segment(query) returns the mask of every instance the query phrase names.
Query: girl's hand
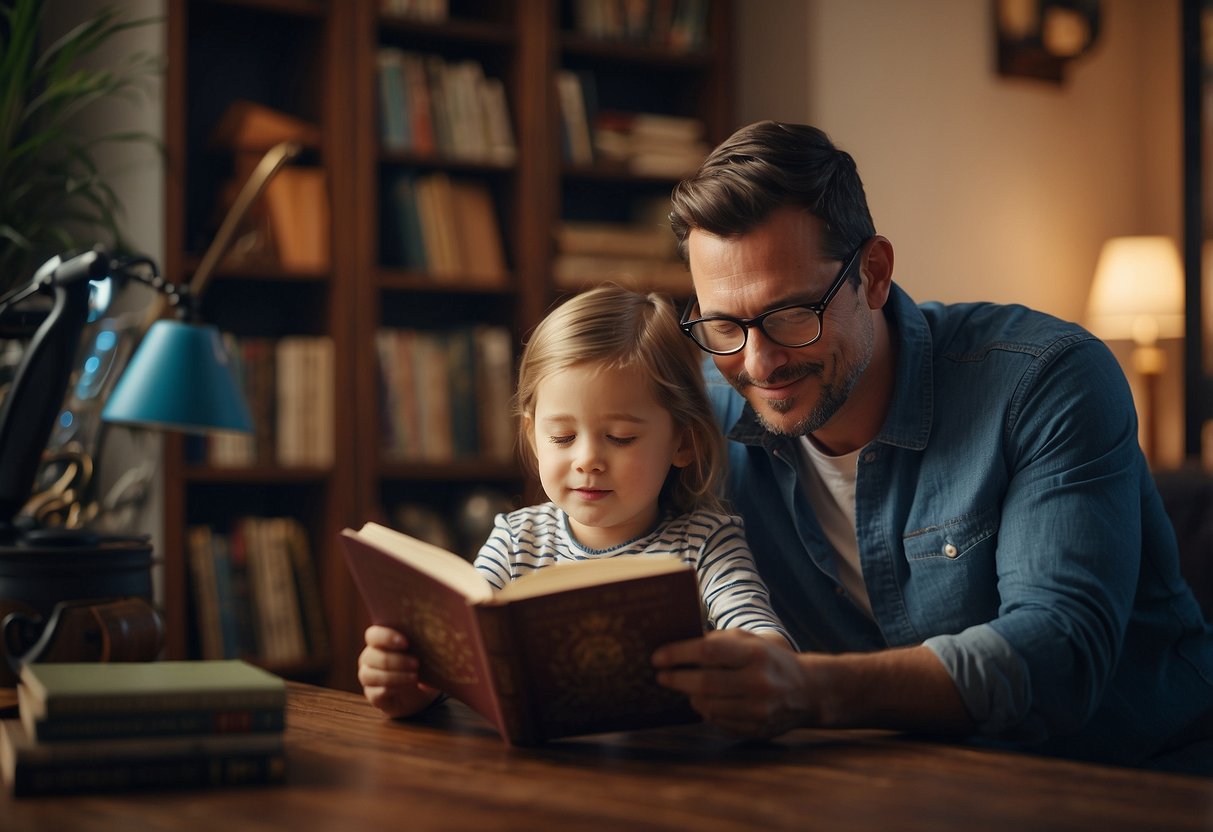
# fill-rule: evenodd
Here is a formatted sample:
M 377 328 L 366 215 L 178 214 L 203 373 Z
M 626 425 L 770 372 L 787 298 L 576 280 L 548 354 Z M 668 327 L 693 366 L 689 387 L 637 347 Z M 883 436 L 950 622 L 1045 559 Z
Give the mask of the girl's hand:
M 395 718 L 416 714 L 431 704 L 439 696 L 439 691 L 420 683 L 417 674 L 420 661 L 408 652 L 408 640 L 402 633 L 384 626 L 372 625 L 365 632 L 365 646 L 358 659 L 358 679 L 368 702 L 390 717 Z

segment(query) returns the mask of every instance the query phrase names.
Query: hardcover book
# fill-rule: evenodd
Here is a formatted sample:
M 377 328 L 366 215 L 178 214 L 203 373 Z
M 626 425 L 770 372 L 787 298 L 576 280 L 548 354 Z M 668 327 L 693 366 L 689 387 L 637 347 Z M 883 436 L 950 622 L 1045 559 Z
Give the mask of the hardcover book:
M 284 710 L 286 702 L 286 684 L 280 677 L 240 660 L 25 664 L 19 679 L 23 688 L 21 707 L 22 718 L 33 720 L 35 724 L 85 716 L 107 716 L 176 713 L 195 711 L 229 711 Z
M 282 782 L 285 770 L 284 742 L 282 732 L 174 737 L 137 738 L 46 743 L 36 742 L 27 734 L 20 720 L 0 720 L 0 772 L 8 789 L 17 796 L 166 787 L 246 785 Z
M 341 536 L 349 568 L 375 623 L 398 629 L 410 639 L 410 650 L 421 660 L 420 680 L 466 703 L 490 721 L 508 744 L 533 744 L 561 737 L 698 721 L 685 696 L 657 685 L 649 657 L 664 643 L 701 636 L 704 628 L 695 570 L 673 558 L 619 557 L 550 566 L 496 591 L 468 561 L 448 551 L 371 522 L 357 530 L 345 529 Z

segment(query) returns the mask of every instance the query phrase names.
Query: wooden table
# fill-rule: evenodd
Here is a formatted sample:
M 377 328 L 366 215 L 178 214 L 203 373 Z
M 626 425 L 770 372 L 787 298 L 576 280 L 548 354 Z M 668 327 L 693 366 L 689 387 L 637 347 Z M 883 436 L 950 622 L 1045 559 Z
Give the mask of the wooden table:
M 476 713 L 450 702 L 417 722 L 388 722 L 355 694 L 291 684 L 288 720 L 288 774 L 285 786 L 41 798 L 0 797 L 0 828 L 7 832 L 73 832 L 77 830 L 220 830 L 226 832 L 265 830 L 363 832 L 374 830 L 724 830 L 1056 830 L 1213 830 L 1213 780 L 1091 765 L 954 746 L 882 732 L 796 731 L 770 743 L 734 741 L 706 725 L 565 740 L 537 749 L 508 748 Z

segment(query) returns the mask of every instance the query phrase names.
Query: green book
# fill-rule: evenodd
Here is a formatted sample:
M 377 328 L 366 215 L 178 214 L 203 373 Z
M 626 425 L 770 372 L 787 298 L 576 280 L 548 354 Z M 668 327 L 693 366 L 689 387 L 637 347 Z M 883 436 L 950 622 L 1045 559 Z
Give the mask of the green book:
M 241 660 L 205 660 L 114 663 L 64 663 L 26 664 L 19 675 L 22 689 L 19 693 L 21 716 L 27 726 L 83 716 L 110 716 L 196 712 L 285 710 L 286 690 L 284 679 Z

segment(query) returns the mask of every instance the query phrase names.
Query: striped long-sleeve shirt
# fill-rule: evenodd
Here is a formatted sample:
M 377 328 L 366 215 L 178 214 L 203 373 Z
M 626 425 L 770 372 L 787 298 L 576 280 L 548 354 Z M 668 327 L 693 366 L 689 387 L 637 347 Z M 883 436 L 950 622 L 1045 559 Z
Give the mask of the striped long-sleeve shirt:
M 475 566 L 488 581 L 497 588 L 541 568 L 561 562 L 632 555 L 674 556 L 695 568 L 710 628 L 717 629 L 735 628 L 779 633 L 795 649 L 794 641 L 771 608 L 768 590 L 758 573 L 744 535 L 741 517 L 702 511 L 665 519 L 646 535 L 606 550 L 587 549 L 577 542 L 569 530 L 566 514 L 551 501 L 496 516 L 494 529 L 475 560 Z

